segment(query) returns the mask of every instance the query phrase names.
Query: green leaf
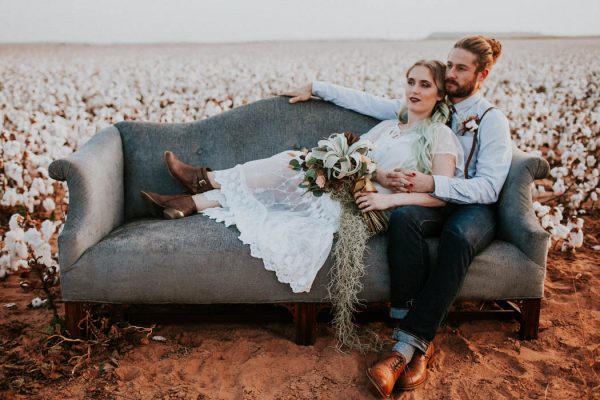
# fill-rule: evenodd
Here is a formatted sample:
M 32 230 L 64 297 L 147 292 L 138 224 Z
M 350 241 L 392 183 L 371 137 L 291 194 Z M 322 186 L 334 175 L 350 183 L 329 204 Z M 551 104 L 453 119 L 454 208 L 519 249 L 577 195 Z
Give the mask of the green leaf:
M 316 190 L 312 191 L 313 195 L 317 197 L 318 197 L 322 196 L 324 192 L 321 190 Z
M 293 159 L 289 161 L 289 165 L 293 167 L 295 169 L 300 167 L 300 164 L 298 160 L 297 159 Z
M 306 172 L 306 177 L 312 180 L 316 179 L 316 171 L 313 169 L 311 169 Z

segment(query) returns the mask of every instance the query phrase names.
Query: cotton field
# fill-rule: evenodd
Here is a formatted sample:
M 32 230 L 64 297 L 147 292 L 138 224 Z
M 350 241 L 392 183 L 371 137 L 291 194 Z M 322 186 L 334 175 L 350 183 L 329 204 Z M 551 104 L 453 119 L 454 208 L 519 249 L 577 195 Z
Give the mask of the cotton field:
M 315 80 L 324 80 L 387 97 L 402 97 L 405 69 L 420 58 L 445 58 L 453 42 L 447 41 L 424 41 L 420 42 L 361 42 L 276 44 L 117 46 L 51 45 L 0 46 L 0 118 L 2 122 L 0 156 L 0 213 L 2 244 L 0 255 L 0 277 L 27 265 L 28 254 L 38 256 L 48 265 L 56 265 L 57 257 L 50 244 L 60 232 L 68 199 L 67 184 L 49 179 L 48 166 L 53 160 L 65 157 L 82 146 L 95 132 L 118 121 L 187 122 L 202 119 Z M 582 245 L 586 228 L 580 216 L 597 210 L 599 193 L 600 117 L 600 39 L 505 41 L 503 55 L 484 86 L 484 94 L 508 114 L 514 143 L 523 150 L 546 157 L 551 166 L 551 177 L 533 184 L 534 207 L 543 227 L 550 232 L 556 247 L 566 251 Z

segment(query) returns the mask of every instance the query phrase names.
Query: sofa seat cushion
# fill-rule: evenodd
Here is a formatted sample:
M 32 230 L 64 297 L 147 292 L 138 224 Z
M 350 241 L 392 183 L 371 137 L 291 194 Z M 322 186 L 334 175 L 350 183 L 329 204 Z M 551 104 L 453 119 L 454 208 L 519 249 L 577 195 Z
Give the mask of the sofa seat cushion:
M 201 304 L 220 303 L 257 303 L 326 301 L 328 276 L 332 261 L 330 257 L 319 272 L 310 292 L 294 294 L 288 285 L 278 282 L 275 273 L 265 269 L 261 260 L 250 256 L 249 247 L 238 239 L 239 232 L 234 226 L 226 227 L 199 213 L 176 221 L 147 218 L 136 219 L 119 227 L 89 249 L 70 267 L 61 270 L 64 301 L 84 301 L 131 304 L 146 303 L 150 304 L 173 303 Z M 489 247 L 476 257 L 470 269 L 458 298 L 497 299 L 509 299 L 542 297 L 544 269 L 535 264 L 513 245 L 502 241 L 494 241 Z M 364 289 L 361 298 L 368 302 L 389 300 L 389 277 L 386 252 L 387 239 L 384 235 L 371 239 L 366 260 L 368 270 L 363 282 Z M 427 239 L 432 259 L 436 259 L 437 239 Z

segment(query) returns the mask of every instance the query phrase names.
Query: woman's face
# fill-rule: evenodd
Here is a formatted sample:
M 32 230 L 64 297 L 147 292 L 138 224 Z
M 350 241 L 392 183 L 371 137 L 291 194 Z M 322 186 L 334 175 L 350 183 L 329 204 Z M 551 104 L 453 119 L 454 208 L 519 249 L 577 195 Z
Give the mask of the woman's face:
M 423 66 L 415 66 L 408 75 L 407 80 L 407 84 L 405 88 L 405 98 L 408 110 L 416 114 L 424 114 L 431 115 L 433 109 L 437 101 L 441 100 L 441 96 L 438 94 L 438 90 L 433 77 L 429 69 Z

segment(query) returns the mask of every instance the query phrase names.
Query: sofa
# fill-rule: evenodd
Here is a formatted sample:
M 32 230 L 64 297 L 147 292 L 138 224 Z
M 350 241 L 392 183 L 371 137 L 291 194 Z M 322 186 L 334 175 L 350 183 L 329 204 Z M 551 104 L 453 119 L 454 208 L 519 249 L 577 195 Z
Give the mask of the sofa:
M 380 121 L 317 99 L 291 105 L 286 97 L 274 97 L 248 104 L 203 120 L 186 123 L 119 122 L 98 132 L 77 151 L 65 158 L 53 161 L 49 168 L 51 178 L 68 182 L 69 206 L 65 224 L 58 238 L 60 273 L 67 328 L 72 336 L 84 335 L 79 324 L 86 307 L 95 303 L 128 304 L 250 304 L 273 303 L 285 306 L 292 314 L 296 327 L 296 343 L 308 345 L 314 342 L 317 313 L 328 304 L 326 287 L 332 262 L 331 256 L 318 274 L 310 292 L 295 293 L 263 267 L 262 260 L 250 256 L 249 248 L 238 239 L 239 231 L 200 214 L 176 220 L 157 219 L 149 214 L 140 195 L 140 190 L 170 194 L 181 193 L 184 189 L 167 171 L 163 156 L 164 150 L 171 150 L 185 162 L 221 170 L 254 159 L 267 157 L 284 150 L 315 146 L 318 140 L 334 132 L 351 131 L 357 133 L 365 133 Z M 516 318 L 520 323 L 520 335 L 524 340 L 537 337 L 541 298 L 543 294 L 549 236 L 541 227 L 532 209 L 531 186 L 533 180 L 546 177 L 550 168 L 547 161 L 514 148 L 511 168 L 497 204 L 498 229 L 496 239 L 472 262 L 457 300 L 493 300 L 500 318 Z M 368 267 L 360 297 L 366 304 L 388 302 L 390 293 L 385 234 L 370 239 L 366 260 Z M 437 257 L 437 238 L 427 239 L 432 261 Z

